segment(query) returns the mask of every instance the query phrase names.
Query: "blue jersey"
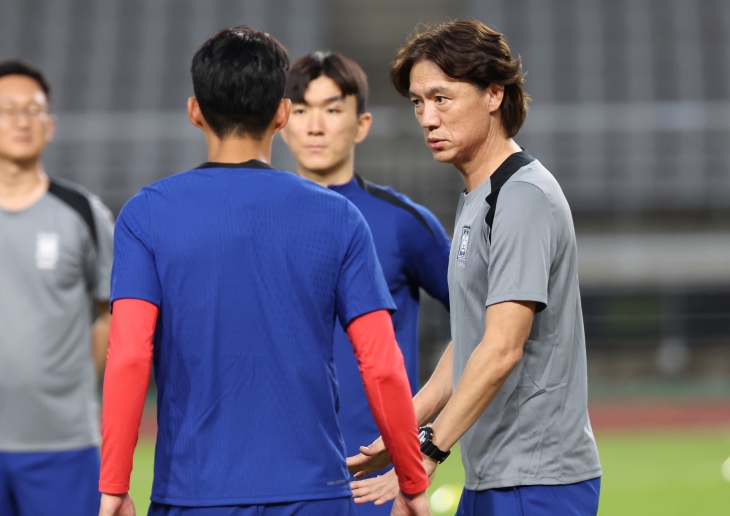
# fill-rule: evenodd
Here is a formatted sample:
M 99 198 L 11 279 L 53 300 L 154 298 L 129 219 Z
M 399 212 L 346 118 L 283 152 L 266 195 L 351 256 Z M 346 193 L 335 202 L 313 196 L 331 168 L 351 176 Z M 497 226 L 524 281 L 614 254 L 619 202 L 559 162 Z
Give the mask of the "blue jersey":
M 357 176 L 345 185 L 334 185 L 329 187 L 344 196 L 358 208 L 370 227 L 378 257 L 397 310 L 392 317 L 397 341 L 402 351 L 412 392 L 418 391 L 418 337 L 419 287 L 449 308 L 447 275 L 450 241 L 441 225 L 431 212 L 391 189 L 370 183 Z M 335 354 L 340 396 L 340 407 L 338 418 L 345 442 L 348 457 L 357 454 L 361 445 L 369 445 L 379 434 L 368 404 L 352 347 L 344 330 L 338 325 L 335 338 Z
M 154 341 L 153 365 L 158 391 L 158 432 L 151 499 L 156 503 L 184 506 L 246 505 L 334 498 L 350 495 L 343 443 L 336 419 L 337 390 L 332 352 L 336 318 L 346 324 L 362 314 L 394 306 L 377 259 L 370 232 L 360 212 L 343 197 L 295 175 L 275 170 L 258 161 L 235 165 L 209 164 L 159 181 L 141 190 L 122 210 L 117 225 L 111 299 L 130 298 L 146 300 L 161 308 Z

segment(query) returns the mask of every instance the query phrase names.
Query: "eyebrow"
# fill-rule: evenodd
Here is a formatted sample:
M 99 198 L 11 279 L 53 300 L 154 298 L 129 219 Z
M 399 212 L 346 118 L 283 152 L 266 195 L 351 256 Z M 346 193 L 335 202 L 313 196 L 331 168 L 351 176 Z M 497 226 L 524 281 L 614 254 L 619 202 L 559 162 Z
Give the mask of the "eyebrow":
M 341 95 L 337 96 L 335 96 L 324 99 L 319 105 L 325 105 L 333 103 L 339 101 L 344 101 L 345 97 Z M 302 104 L 310 106 L 310 105 L 312 105 L 304 100 L 301 102 L 293 102 L 293 104 Z
M 432 96 L 438 93 L 444 93 L 449 95 L 453 95 L 453 90 L 447 86 L 443 85 L 436 85 L 429 88 L 425 91 L 425 96 L 428 97 Z M 408 92 L 409 97 L 414 97 L 419 98 L 421 96 L 412 91 Z

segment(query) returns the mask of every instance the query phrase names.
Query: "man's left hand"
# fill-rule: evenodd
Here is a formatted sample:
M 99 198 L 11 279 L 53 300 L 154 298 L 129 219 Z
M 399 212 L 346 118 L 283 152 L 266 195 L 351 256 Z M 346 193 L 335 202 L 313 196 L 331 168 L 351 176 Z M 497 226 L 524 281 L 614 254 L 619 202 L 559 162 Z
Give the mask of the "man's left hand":
M 136 516 L 134 504 L 128 493 L 117 495 L 107 494 L 103 493 L 101 497 L 99 516 Z
M 376 505 L 381 505 L 395 498 L 399 491 L 398 480 L 394 470 L 392 469 L 385 474 L 375 477 L 351 482 L 350 485 L 355 503 L 361 504 L 372 502 Z M 423 461 L 424 468 L 430 482 L 433 479 L 438 463 L 432 459 L 424 456 Z

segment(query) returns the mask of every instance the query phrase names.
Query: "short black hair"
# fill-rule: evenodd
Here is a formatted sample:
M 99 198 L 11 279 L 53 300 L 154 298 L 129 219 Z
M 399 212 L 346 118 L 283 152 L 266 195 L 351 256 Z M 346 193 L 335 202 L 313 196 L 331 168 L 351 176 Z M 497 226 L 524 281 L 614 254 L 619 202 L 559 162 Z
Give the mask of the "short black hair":
M 310 82 L 322 76 L 326 76 L 335 82 L 341 91 L 343 97 L 354 95 L 357 102 L 357 111 L 359 115 L 365 112 L 369 93 L 367 78 L 366 74 L 356 62 L 340 54 L 335 53 L 318 51 L 299 58 L 292 66 L 288 75 L 285 97 L 296 103 L 304 103 L 304 95 Z
M 191 71 L 194 93 L 205 119 L 217 136 L 223 139 L 233 134 L 240 137 L 247 136 L 259 140 L 271 123 L 284 95 L 289 59 L 286 49 L 272 36 L 242 25 L 219 31 L 200 46 L 192 60 Z
M 19 75 L 28 77 L 36 81 L 45 94 L 47 99 L 50 101 L 50 93 L 51 91 L 50 84 L 46 77 L 41 71 L 29 64 L 21 60 L 14 59 L 0 62 L 0 78 L 11 75 Z

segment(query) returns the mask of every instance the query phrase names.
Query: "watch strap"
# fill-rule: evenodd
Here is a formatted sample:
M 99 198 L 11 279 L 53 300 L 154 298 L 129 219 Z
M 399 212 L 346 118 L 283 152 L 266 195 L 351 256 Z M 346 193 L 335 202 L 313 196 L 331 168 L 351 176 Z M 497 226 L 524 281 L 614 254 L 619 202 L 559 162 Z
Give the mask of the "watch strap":
M 436 446 L 433 442 L 433 428 L 425 426 L 419 428 L 419 433 L 420 449 L 423 454 L 440 463 L 443 463 L 450 454 L 450 451 L 443 451 Z

